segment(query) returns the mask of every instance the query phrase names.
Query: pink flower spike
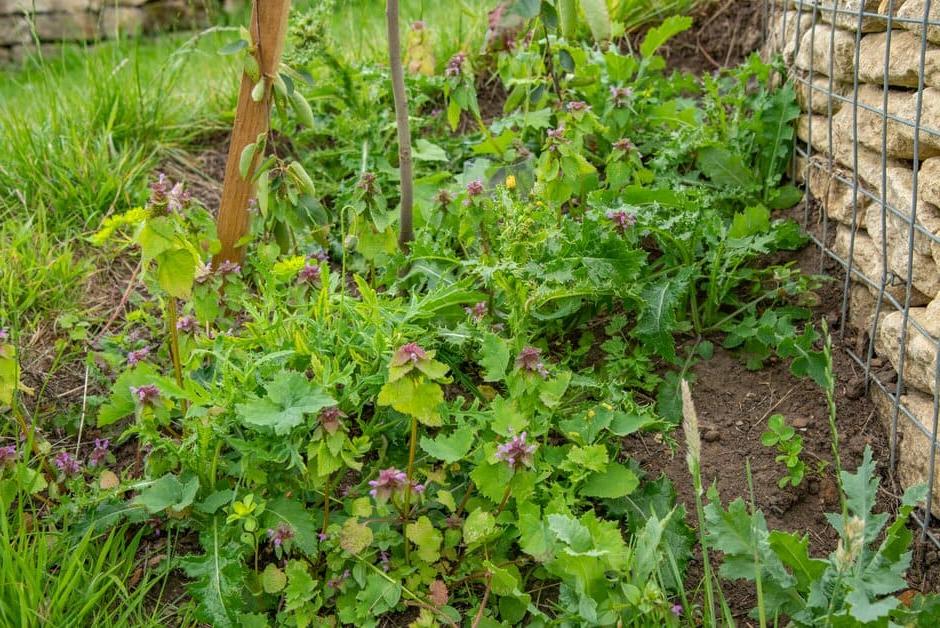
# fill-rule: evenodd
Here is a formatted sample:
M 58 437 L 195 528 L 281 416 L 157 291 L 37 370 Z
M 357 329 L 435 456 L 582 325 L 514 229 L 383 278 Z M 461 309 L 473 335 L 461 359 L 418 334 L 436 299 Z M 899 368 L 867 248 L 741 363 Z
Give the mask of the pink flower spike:
M 127 355 L 127 361 L 129 366 L 135 366 L 146 359 L 150 355 L 150 350 L 147 346 L 137 350 L 130 351 Z
M 295 535 L 294 531 L 288 524 L 281 522 L 276 528 L 267 530 L 267 535 L 273 546 L 279 548 L 287 541 L 291 540 Z
M 320 267 L 314 264 L 306 263 L 303 268 L 301 268 L 297 275 L 298 283 L 313 283 L 320 280 Z
M 66 451 L 62 451 L 55 457 L 54 462 L 55 466 L 66 476 L 76 475 L 82 470 L 77 460 Z
M 190 315 L 184 315 L 177 320 L 176 327 L 177 330 L 182 332 L 189 333 L 193 332 L 195 330 L 197 321 L 194 316 Z
M 535 347 L 527 346 L 520 351 L 515 362 L 516 367 L 521 370 L 537 374 L 543 378 L 547 378 L 549 374 L 541 358 L 541 350 Z
M 149 384 L 138 387 L 131 386 L 130 388 L 131 393 L 141 405 L 154 405 L 160 394 L 159 389 L 154 384 Z
M 496 459 L 507 463 L 511 469 L 516 469 L 521 466 L 531 466 L 533 462 L 533 455 L 537 448 L 537 444 L 526 444 L 527 433 L 523 432 L 509 441 L 499 446 L 495 455 Z
M 428 358 L 426 352 L 418 343 L 411 342 L 404 345 L 396 351 L 391 362 L 392 366 L 403 366 L 409 363 L 415 364 Z
M 368 483 L 371 488 L 370 493 L 377 501 L 384 503 L 395 493 L 407 487 L 408 482 L 406 473 L 393 467 L 381 470 L 377 479 L 373 480 Z

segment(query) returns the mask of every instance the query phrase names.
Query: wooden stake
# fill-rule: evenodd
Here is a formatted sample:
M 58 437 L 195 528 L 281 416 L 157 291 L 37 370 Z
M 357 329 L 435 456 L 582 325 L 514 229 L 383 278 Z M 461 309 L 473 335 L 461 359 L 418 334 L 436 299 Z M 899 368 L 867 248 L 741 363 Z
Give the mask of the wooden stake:
M 214 260 L 216 268 L 221 261 L 241 262 L 244 256 L 244 247 L 236 246 L 237 242 L 247 234 L 249 225 L 248 205 L 255 191 L 251 178 L 262 155 L 256 152 L 246 178 L 242 178 L 239 168 L 240 157 L 244 147 L 256 141 L 259 135 L 269 131 L 273 79 L 277 73 L 286 35 L 287 23 L 291 0 L 253 0 L 250 24 L 250 32 L 261 76 L 265 78 L 264 97 L 258 102 L 253 100 L 251 94 L 256 82 L 246 72 L 242 75 L 240 91 L 227 159 L 220 207 L 217 222 L 218 236 L 221 242 L 221 250 Z
M 395 108 L 399 147 L 400 193 L 401 206 L 400 211 L 399 248 L 407 254 L 414 236 L 412 215 L 413 195 L 411 141 L 407 95 L 405 89 L 402 64 L 399 24 L 399 0 L 386 0 L 386 17 L 390 68 Z

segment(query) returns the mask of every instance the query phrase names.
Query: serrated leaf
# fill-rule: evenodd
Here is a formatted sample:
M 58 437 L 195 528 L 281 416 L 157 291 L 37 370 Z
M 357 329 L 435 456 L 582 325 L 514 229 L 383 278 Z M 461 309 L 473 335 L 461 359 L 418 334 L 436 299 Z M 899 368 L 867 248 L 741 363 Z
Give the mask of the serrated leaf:
M 266 593 L 273 594 L 277 593 L 283 590 L 287 583 L 287 576 L 282 570 L 273 563 L 269 563 L 265 568 L 261 575 L 261 581 L 263 589 Z
M 443 539 L 441 532 L 434 528 L 430 520 L 427 516 L 421 516 L 414 522 L 407 525 L 406 537 L 414 543 L 418 550 L 417 554 L 420 559 L 429 564 L 436 562 L 440 557 L 440 549 Z
M 390 406 L 399 412 L 416 418 L 423 424 L 429 426 L 440 426 L 442 422 L 438 409 L 444 400 L 442 387 L 434 382 L 420 381 L 415 378 L 406 376 L 394 381 L 387 382 L 380 391 L 377 400 L 378 405 Z
M 312 512 L 300 501 L 284 497 L 279 497 L 267 503 L 262 518 L 262 523 L 265 528 L 274 529 L 280 524 L 287 524 L 293 533 L 292 543 L 310 558 L 317 554 L 319 526 L 318 521 L 319 517 L 315 518 Z
M 366 525 L 361 523 L 355 518 L 349 518 L 344 523 L 340 535 L 340 546 L 348 552 L 355 555 L 360 553 L 368 547 L 373 542 L 373 531 Z
M 741 156 L 725 148 L 717 146 L 708 146 L 700 149 L 698 153 L 697 165 L 704 175 L 717 185 L 725 187 L 733 187 L 747 189 L 753 187 L 756 183 L 751 171 Z
M 303 374 L 292 371 L 284 371 L 266 385 L 266 397 L 236 405 L 236 412 L 243 424 L 251 427 L 271 429 L 278 435 L 284 435 L 302 423 L 306 414 L 311 414 L 336 403 L 334 399 L 323 392 L 321 388 L 308 381 Z
M 680 33 L 691 28 L 693 21 L 691 17 L 685 16 L 670 16 L 659 26 L 650 29 L 647 33 L 640 47 L 640 54 L 645 58 L 649 58 L 663 45 L 671 38 Z
M 756 235 L 767 232 L 770 228 L 770 211 L 765 207 L 761 205 L 746 207 L 743 212 L 739 212 L 734 215 L 731 226 L 728 231 L 728 238 L 742 238 Z
M 189 249 L 182 248 L 165 251 L 156 257 L 158 283 L 165 292 L 172 297 L 183 299 L 189 298 L 195 277 L 197 261 Z
M 433 439 L 422 436 L 420 442 L 421 449 L 434 458 L 449 464 L 455 463 L 465 457 L 473 445 L 475 430 L 466 424 L 449 435 L 439 434 Z
M 688 288 L 688 283 L 691 271 L 687 270 L 672 278 L 668 278 L 647 286 L 640 294 L 644 307 L 639 316 L 633 334 L 648 345 L 661 357 L 671 362 L 676 360 L 675 344 L 672 334 L 676 328 L 676 313 L 681 298 Z
M 601 472 L 594 473 L 587 478 L 579 491 L 582 496 L 590 497 L 612 499 L 623 497 L 632 493 L 639 486 L 639 480 L 634 472 L 619 463 L 614 462 L 609 464 L 605 470 Z
M 471 473 L 471 478 L 480 493 L 495 504 L 500 502 L 507 485 L 511 480 L 513 473 L 509 466 L 501 462 L 496 464 L 485 463 L 478 465 Z
M 774 530 L 769 533 L 768 539 L 771 548 L 784 564 L 790 569 L 797 581 L 797 586 L 804 591 L 808 591 L 811 585 L 821 577 L 827 566 L 826 561 L 810 558 L 809 553 L 809 540 L 807 534 L 800 537 L 795 534 Z
M 464 541 L 467 545 L 471 545 L 480 541 L 486 538 L 494 532 L 496 528 L 495 518 L 487 511 L 477 508 L 469 514 L 463 525 L 463 533 Z
M 191 581 L 187 586 L 188 592 L 197 603 L 196 610 L 197 617 L 213 626 L 224 628 L 234 627 L 233 616 L 244 606 L 240 594 L 244 571 L 240 561 L 233 557 L 240 555 L 237 548 L 223 546 L 219 534 L 217 520 L 213 519 L 202 543 L 206 550 L 205 555 L 189 556 L 180 560 L 180 567 Z
M 491 382 L 500 381 L 505 378 L 506 370 L 508 364 L 511 356 L 509 344 L 505 340 L 494 334 L 490 333 L 486 333 L 483 337 L 481 349 L 482 354 L 479 363 L 484 371 L 483 377 L 484 381 Z

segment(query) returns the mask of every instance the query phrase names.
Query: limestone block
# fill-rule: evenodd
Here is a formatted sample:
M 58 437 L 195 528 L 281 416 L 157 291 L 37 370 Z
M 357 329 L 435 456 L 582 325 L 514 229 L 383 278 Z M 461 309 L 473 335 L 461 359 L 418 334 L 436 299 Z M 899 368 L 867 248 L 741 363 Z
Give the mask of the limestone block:
M 818 0 L 814 3 L 820 7 L 817 9 L 820 20 L 827 23 L 833 23 L 839 28 L 854 31 L 858 30 L 859 24 L 858 15 L 861 9 L 865 13 L 878 13 L 880 0 Z M 862 33 L 884 31 L 886 27 L 885 19 L 878 16 L 867 15 L 862 17 L 861 28 Z M 838 10 L 833 17 L 833 5 Z M 812 0 L 809 4 L 813 4 Z
M 852 243 L 852 231 L 849 227 L 842 225 L 837 225 L 835 238 L 832 247 L 833 251 L 841 258 L 847 262 L 849 257 L 850 246 L 852 246 L 853 272 L 853 278 L 856 270 L 869 279 L 876 287 L 880 284 L 883 274 L 882 256 L 880 250 L 864 229 L 859 229 L 855 232 L 854 247 Z M 906 290 L 904 285 L 899 282 L 890 283 L 889 279 L 889 284 L 886 288 L 885 292 L 897 300 L 903 302 Z M 912 292 L 912 304 L 924 305 L 931 300 L 914 288 Z M 872 295 L 877 296 L 878 290 L 871 289 Z
M 940 158 L 931 158 L 924 161 L 921 166 L 918 183 L 920 200 L 924 203 L 940 206 Z
M 803 111 L 829 115 L 830 109 L 832 113 L 837 113 L 844 103 L 840 98 L 833 98 L 830 94 L 841 96 L 852 96 L 853 88 L 851 84 L 833 81 L 831 87 L 829 78 L 822 75 L 816 75 L 813 79 L 811 85 L 808 79 L 795 80 L 794 85 L 798 103 Z
M 58 13 L 38 14 L 33 17 L 37 35 L 41 41 L 84 41 L 97 39 L 97 17 L 94 13 L 86 12 L 69 13 L 64 11 Z
M 833 176 L 833 172 L 849 180 L 853 179 L 851 171 L 841 167 L 836 164 L 830 173 L 828 158 L 815 157 L 811 160 L 808 179 L 810 193 L 824 205 L 828 218 L 847 225 L 852 225 L 853 217 L 853 206 L 856 224 L 863 224 L 871 198 L 861 193 L 855 193 L 852 186 L 846 184 L 839 178 Z
M 847 323 L 850 328 L 859 333 L 871 333 L 876 307 L 878 292 L 871 289 L 862 282 L 858 281 L 853 281 L 850 286 L 849 305 L 847 313 Z M 879 326 L 888 312 L 893 311 L 892 305 L 885 298 L 879 311 Z
M 940 334 L 940 308 L 912 307 L 910 311 L 910 318 L 918 322 L 931 336 L 924 336 L 909 320 L 905 342 L 906 347 L 904 369 L 904 383 L 910 387 L 932 395 L 936 386 L 935 375 L 937 355 L 936 339 Z M 903 312 L 895 311 L 886 315 L 876 336 L 876 348 L 879 354 L 887 357 L 897 370 L 900 363 L 900 347 L 903 318 Z
M 796 59 L 796 66 L 801 69 L 823 74 L 829 76 L 831 71 L 834 79 L 845 82 L 853 82 L 853 75 L 856 37 L 854 33 L 839 29 L 833 29 L 830 25 L 818 24 L 813 28 L 807 31 L 802 37 Z
M 99 32 L 104 37 L 113 38 L 121 34 L 139 34 L 143 29 L 146 18 L 146 11 L 141 8 L 126 6 L 112 6 L 103 7 L 99 15 Z
M 901 30 L 893 30 L 891 36 L 887 67 L 888 81 L 890 85 L 909 87 L 917 87 L 919 83 L 919 72 L 921 56 L 921 37 L 912 32 Z M 860 81 L 879 85 L 883 85 L 885 76 L 885 49 L 888 44 L 888 33 L 876 33 L 864 36 L 860 43 L 858 72 Z M 940 86 L 940 47 L 929 45 L 924 56 L 925 63 L 924 84 L 930 86 Z
M 929 476 L 931 453 L 931 438 L 927 435 L 933 432 L 933 396 L 914 390 L 909 390 L 900 399 L 901 405 L 909 411 L 920 425 L 926 430 L 927 434 L 918 427 L 903 409 L 898 409 L 897 427 L 898 447 L 896 459 L 897 463 L 896 476 L 903 490 L 921 484 L 927 485 Z M 890 434 L 893 412 L 891 398 L 876 385 L 870 387 L 872 402 L 885 427 L 886 432 Z M 934 466 L 934 488 L 930 503 L 930 508 L 933 515 L 940 515 L 940 458 Z M 893 391 L 893 386 L 888 386 L 889 390 Z
M 869 184 L 868 189 L 880 194 L 881 175 L 883 165 L 888 168 L 903 168 L 906 164 L 900 160 L 891 158 L 882 159 L 880 151 L 876 152 L 860 145 L 857 152 L 859 177 Z M 824 115 L 802 115 L 797 124 L 797 135 L 800 140 L 811 145 L 817 152 L 826 153 L 830 152 L 829 139 L 830 120 Z M 833 158 L 844 165 L 850 166 L 854 163 L 853 142 L 853 132 L 843 123 L 846 117 L 851 121 L 851 116 L 833 116 L 837 124 L 833 126 L 832 145 Z
M 8 16 L 0 18 L 0 46 L 7 46 L 29 42 L 31 38 L 28 21 L 21 17 L 17 16 Z
M 900 23 L 898 25 L 911 31 L 919 36 L 922 35 L 923 27 L 922 22 L 925 14 L 926 6 L 925 0 L 907 0 L 896 13 L 898 17 L 916 21 Z M 929 41 L 940 44 L 940 26 L 930 25 L 927 30 L 927 37 Z M 929 21 L 934 22 L 940 22 L 940 4 L 934 0 L 931 3 L 929 14 Z
M 887 258 L 888 269 L 905 282 L 908 271 L 908 264 L 911 263 L 911 280 L 914 287 L 925 295 L 936 295 L 940 289 L 940 273 L 932 255 L 920 253 L 915 249 L 909 254 L 909 230 L 898 229 L 897 221 L 886 220 L 884 233 L 887 237 L 887 248 L 884 252 Z M 881 220 L 882 209 L 880 204 L 874 204 L 868 210 L 864 223 L 868 234 L 879 251 L 882 252 L 884 244 Z
M 97 10 L 102 2 L 106 2 L 110 0 L 0 0 L 0 14 L 9 13 L 21 14 L 26 13 L 49 13 L 66 12 L 77 13 Z
M 771 21 L 768 32 L 768 40 L 765 46 L 765 59 L 770 57 L 779 52 L 788 66 L 793 64 L 801 39 L 814 23 L 812 13 L 786 10 L 778 13 Z
M 860 105 L 856 114 L 851 106 L 844 107 L 833 117 L 835 126 L 848 133 L 848 142 L 852 140 L 853 116 L 857 119 L 856 129 L 859 142 L 876 151 L 881 152 L 884 138 L 887 156 L 902 159 L 912 159 L 914 155 L 914 124 L 917 108 L 917 94 L 911 91 L 888 90 L 888 114 L 900 120 L 909 121 L 911 126 L 890 118 L 885 121 L 881 113 L 884 109 L 884 92 L 881 86 L 865 85 L 859 88 L 857 101 Z M 940 88 L 926 88 L 923 94 L 921 108 L 921 124 L 919 154 L 921 159 L 940 155 Z

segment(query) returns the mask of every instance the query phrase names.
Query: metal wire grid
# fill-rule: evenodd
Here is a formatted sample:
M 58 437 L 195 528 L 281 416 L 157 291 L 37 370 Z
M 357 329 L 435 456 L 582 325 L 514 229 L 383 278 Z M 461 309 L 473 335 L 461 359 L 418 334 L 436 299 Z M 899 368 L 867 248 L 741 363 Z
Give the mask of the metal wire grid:
M 779 21 L 778 46 L 782 49 L 789 46 L 787 21 L 811 14 L 808 70 L 791 72 L 791 78 L 805 89 L 807 109 L 809 113 L 806 146 L 795 146 L 794 156 L 804 158 L 807 169 L 803 180 L 809 192 L 810 168 L 820 168 L 828 176 L 852 189 L 851 232 L 847 257 L 843 258 L 828 245 L 829 228 L 827 212 L 821 211 L 821 236 L 809 235 L 822 252 L 820 265 L 828 255 L 845 269 L 841 315 L 840 337 L 844 332 L 852 280 L 860 282 L 878 294 L 864 355 L 847 348 L 848 354 L 863 369 L 867 385 L 874 384 L 891 400 L 890 433 L 890 468 L 892 475 L 897 464 L 898 425 L 901 415 L 931 441 L 927 483 L 929 496 L 933 495 L 938 446 L 938 416 L 940 412 L 940 359 L 935 358 L 932 427 L 928 430 L 902 401 L 909 329 L 932 342 L 935 356 L 940 354 L 940 343 L 910 314 L 913 285 L 913 266 L 915 233 L 933 243 L 940 239 L 917 222 L 921 133 L 940 137 L 940 131 L 922 125 L 923 97 L 929 26 L 940 26 L 940 21 L 930 19 L 932 0 L 925 0 L 923 16 L 915 18 L 895 16 L 896 0 L 888 0 L 885 13 L 866 11 L 866 0 L 857 0 L 858 9 L 845 8 L 846 0 L 764 0 L 763 11 L 765 41 L 772 35 L 769 29 Z M 889 68 L 893 28 L 904 24 L 919 27 L 920 54 L 914 120 L 888 114 Z M 858 102 L 860 53 L 863 24 L 867 18 L 880 18 L 886 25 L 884 61 L 883 99 L 881 110 Z M 912 183 L 910 213 L 888 203 L 887 168 L 888 120 L 913 129 Z M 886 303 L 903 313 L 896 381 L 893 385 L 874 376 L 871 366 L 882 306 Z M 855 240 L 858 227 L 859 193 L 880 208 L 881 277 L 868 277 L 855 266 Z M 881 117 L 881 170 L 880 193 L 870 191 L 859 178 L 858 109 L 869 111 Z M 840 16 L 842 22 L 855 17 L 855 40 L 851 98 L 834 91 L 835 38 Z M 852 108 L 852 152 L 849 178 L 835 169 L 833 137 L 833 101 Z M 887 221 L 889 213 L 904 223 L 907 230 L 907 262 L 904 276 L 899 276 L 889 268 Z M 816 41 L 816 26 L 824 21 L 829 23 L 828 84 L 825 88 L 814 85 Z M 813 95 L 820 91 L 826 100 L 828 152 L 814 158 L 813 125 Z M 940 548 L 940 537 L 931 529 L 930 496 L 928 508 L 914 516 L 921 529 L 921 541 L 929 539 Z M 791 23 L 793 60 L 798 59 L 804 35 L 802 19 L 795 19 L 795 28 Z M 885 289 L 890 285 L 904 285 L 903 303 Z M 804 212 L 804 226 L 808 227 L 810 217 L 808 203 Z

